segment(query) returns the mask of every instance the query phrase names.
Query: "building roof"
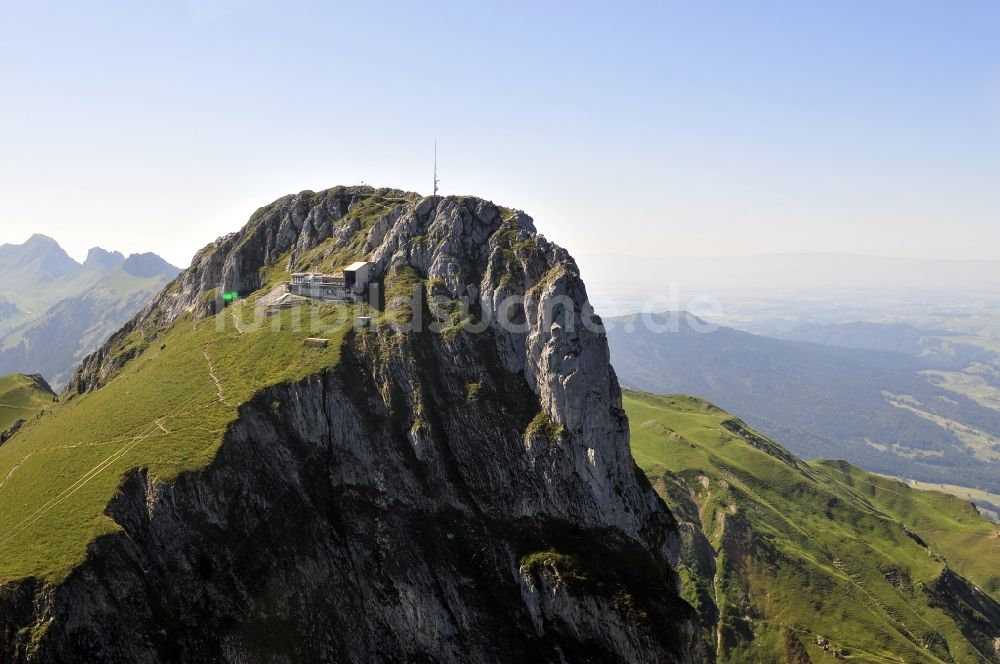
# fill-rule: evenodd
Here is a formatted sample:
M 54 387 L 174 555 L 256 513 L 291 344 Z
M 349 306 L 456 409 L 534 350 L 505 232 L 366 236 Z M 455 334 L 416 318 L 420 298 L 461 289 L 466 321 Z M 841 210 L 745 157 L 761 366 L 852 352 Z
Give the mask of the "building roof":
M 365 267 L 373 265 L 372 263 L 365 261 L 358 261 L 344 268 L 344 271 L 356 271 Z

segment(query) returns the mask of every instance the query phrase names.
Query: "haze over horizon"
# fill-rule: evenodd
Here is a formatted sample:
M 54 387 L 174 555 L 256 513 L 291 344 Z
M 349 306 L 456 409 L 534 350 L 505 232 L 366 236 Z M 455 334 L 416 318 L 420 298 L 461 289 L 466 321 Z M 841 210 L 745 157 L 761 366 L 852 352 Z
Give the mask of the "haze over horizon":
M 11 3 L 0 8 L 0 54 L 19 65 L 0 72 L 6 102 L 0 130 L 0 242 L 23 242 L 33 231 L 53 236 L 77 259 L 95 244 L 124 252 L 153 251 L 180 266 L 212 239 L 240 228 L 256 208 L 290 192 L 364 182 L 430 193 L 433 140 L 438 139 L 443 194 L 473 194 L 527 210 L 545 233 L 577 254 L 602 252 L 716 256 L 816 252 L 966 259 L 1000 259 L 1000 150 L 1000 47 L 994 38 L 1000 7 L 990 2 L 896 7 L 854 1 L 826 7 L 784 1 L 767 13 L 735 3 L 712 6 L 574 4 L 482 6 L 436 3 L 432 8 L 385 2 L 378 10 L 359 5 L 222 0 L 148 5 L 114 2 L 95 5 Z M 20 26 L 44 24 L 48 38 L 42 41 Z

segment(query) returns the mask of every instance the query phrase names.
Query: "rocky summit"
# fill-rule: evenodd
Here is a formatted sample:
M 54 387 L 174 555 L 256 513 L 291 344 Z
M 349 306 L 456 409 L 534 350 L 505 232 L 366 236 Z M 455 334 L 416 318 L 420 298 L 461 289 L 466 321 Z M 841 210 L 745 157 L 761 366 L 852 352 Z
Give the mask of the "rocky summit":
M 68 401 L 1 448 L 0 470 L 33 452 L 1 491 L 20 491 L 46 504 L 39 488 L 15 483 L 57 432 L 68 437 L 92 435 L 73 423 L 150 409 L 143 436 L 123 445 L 114 481 L 101 476 L 70 497 L 72 478 L 46 495 L 56 509 L 0 525 L 0 558 L 22 556 L 0 571 L 0 625 L 5 661 L 254 662 L 310 661 L 565 662 L 698 662 L 703 657 L 695 611 L 680 598 L 676 564 L 680 543 L 676 521 L 631 459 L 628 424 L 606 341 L 572 257 L 538 233 L 528 215 L 472 197 L 426 197 L 394 190 L 340 187 L 286 196 L 257 211 L 243 229 L 204 248 L 182 274 L 76 372 Z M 240 323 L 240 311 L 271 311 L 260 304 L 296 271 L 330 271 L 355 261 L 369 261 L 375 296 L 357 305 L 370 324 L 339 327 L 329 349 L 307 347 L 270 323 Z M 204 413 L 181 427 L 170 399 L 189 401 L 186 379 L 208 391 Z M 60 562 L 32 554 L 32 534 L 47 532 L 65 552 Z M 163 460 L 195 438 L 200 450 L 170 463 Z M 405 307 L 390 302 L 416 285 L 420 295 Z M 96 524 L 90 530 L 53 527 L 61 520 Z M 442 322 L 438 329 L 400 324 L 420 318 Z M 306 302 L 299 306 L 330 312 L 341 306 Z M 138 402 L 139 382 L 155 395 Z M 237 303 L 226 304 L 221 293 L 238 293 Z

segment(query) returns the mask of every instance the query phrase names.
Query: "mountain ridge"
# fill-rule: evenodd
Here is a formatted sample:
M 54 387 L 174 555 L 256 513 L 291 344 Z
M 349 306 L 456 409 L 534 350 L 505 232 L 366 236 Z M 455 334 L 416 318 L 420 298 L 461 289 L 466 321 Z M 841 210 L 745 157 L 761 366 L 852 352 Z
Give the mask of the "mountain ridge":
M 713 645 L 707 661 L 722 664 L 761 662 L 818 662 L 833 658 L 875 663 L 889 661 L 953 663 L 1000 661 L 995 639 L 1000 629 L 1000 527 L 984 520 L 972 504 L 946 494 L 911 489 L 898 481 L 870 474 L 844 461 L 801 461 L 772 440 L 744 427 L 729 427 L 732 415 L 703 400 L 681 395 L 661 396 L 625 390 L 624 402 L 632 430 L 633 455 L 681 524 L 684 541 L 680 566 L 686 599 L 699 609 L 705 642 Z
M 31 280 L 45 283 L 66 275 L 82 266 L 70 257 L 54 239 L 40 234 L 35 234 L 22 244 L 9 244 L 0 245 L 0 279 L 7 283 L 23 284 Z
M 14 303 L 3 318 L 6 327 L 0 334 L 0 373 L 31 372 L 42 373 L 58 388 L 65 387 L 77 363 L 123 324 L 180 271 L 153 253 L 133 254 L 127 257 L 118 252 L 92 248 L 83 264 L 72 262 L 55 240 L 42 236 L 34 237 L 23 245 L 5 245 L 7 258 L 0 257 L 0 270 L 10 279 L 2 284 L 8 295 L 21 303 L 20 307 Z M 59 258 L 65 268 L 54 281 L 43 282 L 36 253 L 38 247 Z

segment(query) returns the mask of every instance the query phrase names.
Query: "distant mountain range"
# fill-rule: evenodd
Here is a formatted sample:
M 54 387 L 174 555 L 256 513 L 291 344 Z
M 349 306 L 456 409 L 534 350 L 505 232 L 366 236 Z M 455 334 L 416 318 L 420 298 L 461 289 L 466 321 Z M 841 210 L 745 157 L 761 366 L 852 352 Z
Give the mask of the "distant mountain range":
M 53 239 L 36 234 L 22 245 L 7 244 L 0 246 L 0 374 L 26 373 L 43 375 L 57 389 L 68 382 L 73 368 L 85 355 L 96 348 L 179 273 L 179 269 L 152 253 L 125 255 L 93 247 L 82 264 L 75 261 Z
M 954 484 L 998 492 L 1000 481 L 1000 411 L 941 384 L 946 372 L 928 372 L 928 367 L 967 362 L 961 353 L 982 353 L 982 349 L 960 350 L 958 355 L 941 354 L 925 359 L 914 353 L 844 347 L 766 337 L 725 327 L 706 333 L 698 331 L 699 319 L 676 314 L 676 324 L 667 332 L 654 331 L 635 317 L 610 319 L 608 336 L 613 364 L 623 385 L 656 393 L 686 393 L 708 398 L 807 458 L 842 458 L 874 471 L 929 482 Z M 854 328 L 864 333 L 849 337 L 843 329 L 804 329 L 799 334 L 816 338 L 837 338 L 844 344 L 882 346 L 871 328 Z M 899 337 L 899 329 L 880 332 Z M 663 325 L 667 319 L 658 316 L 653 322 Z M 920 350 L 916 342 L 909 351 Z

